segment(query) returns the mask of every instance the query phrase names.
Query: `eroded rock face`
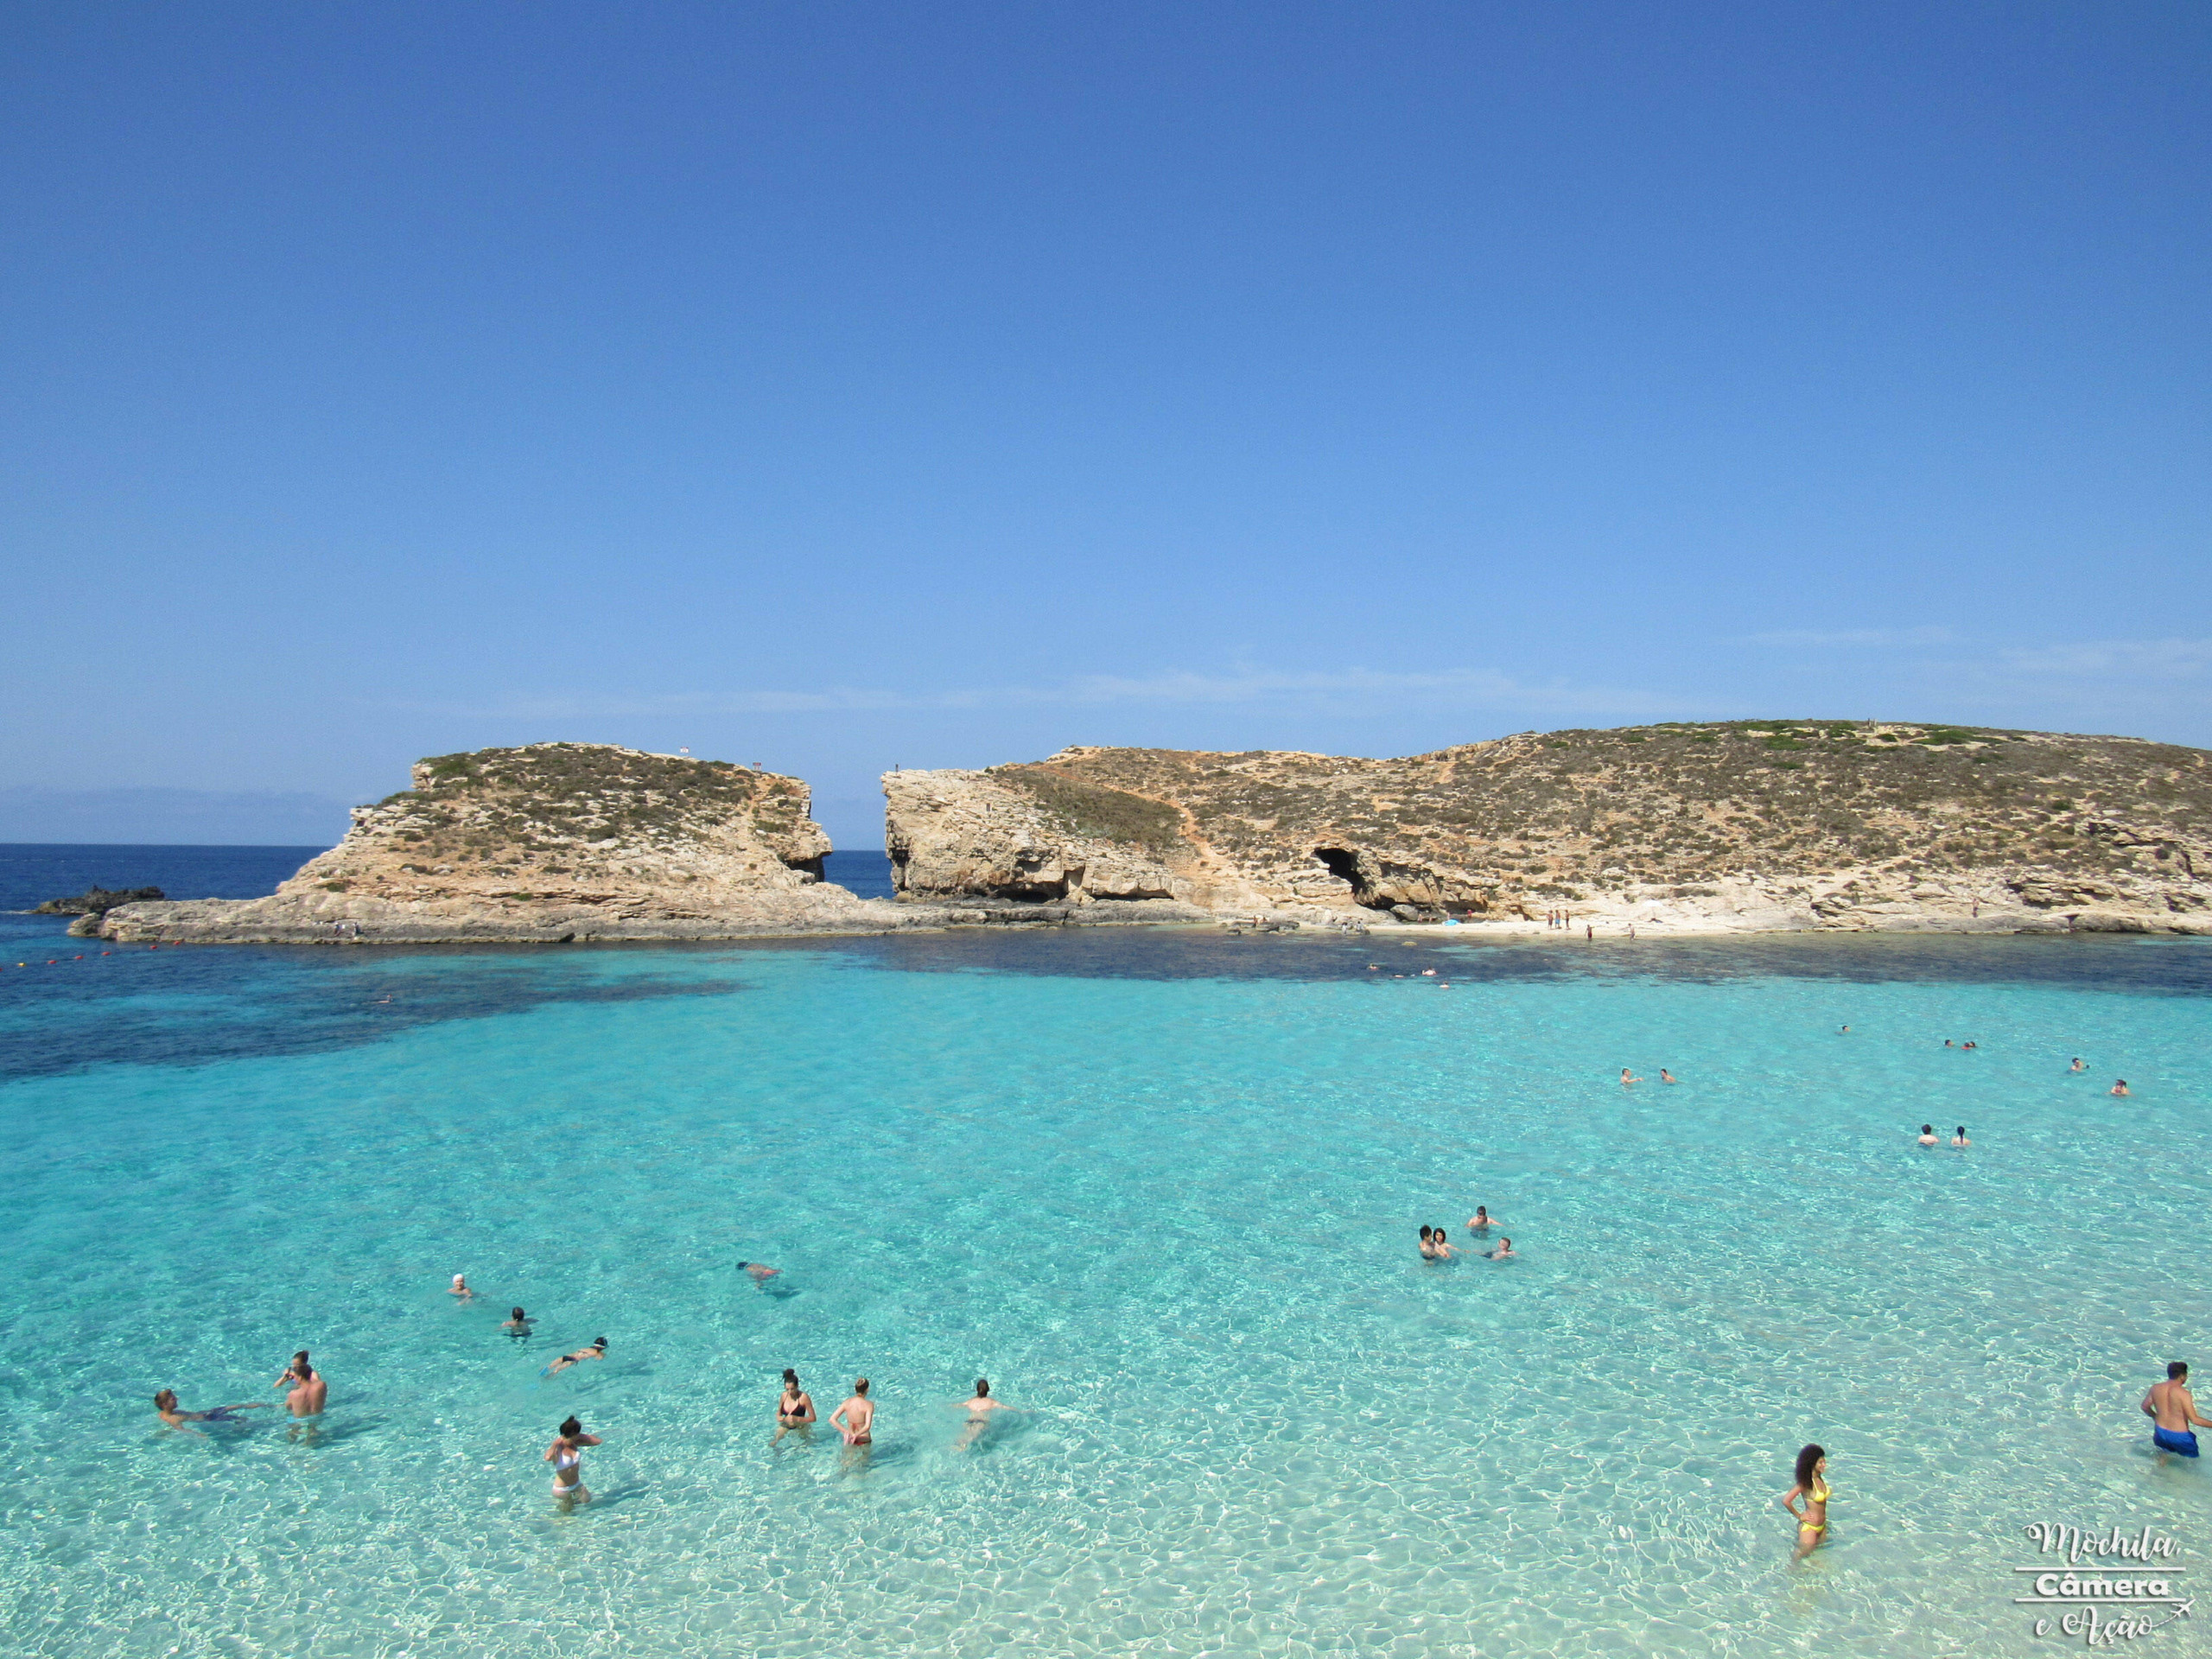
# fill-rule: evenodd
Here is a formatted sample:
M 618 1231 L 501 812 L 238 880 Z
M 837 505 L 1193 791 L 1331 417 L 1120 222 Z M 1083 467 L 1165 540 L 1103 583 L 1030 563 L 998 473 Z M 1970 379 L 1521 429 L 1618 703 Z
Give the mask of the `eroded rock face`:
M 1034 764 L 887 775 L 887 845 L 899 894 L 914 899 L 1099 900 L 1160 894 L 1209 910 L 1525 921 L 1564 910 L 1580 920 L 1751 929 L 2212 931 L 2212 755 L 2136 740 L 1870 722 L 1760 721 L 1533 734 L 1393 760 L 1274 752 L 1238 753 L 1075 747 Z
M 411 789 L 353 812 L 354 825 L 340 845 L 309 861 L 270 899 L 129 905 L 109 911 L 102 932 L 117 939 L 304 940 L 362 937 L 411 940 L 721 937 L 753 931 L 841 931 L 914 925 L 887 903 L 864 901 L 820 878 L 830 838 L 811 819 L 805 783 L 725 763 L 595 745 L 552 743 L 435 757 L 414 766 Z

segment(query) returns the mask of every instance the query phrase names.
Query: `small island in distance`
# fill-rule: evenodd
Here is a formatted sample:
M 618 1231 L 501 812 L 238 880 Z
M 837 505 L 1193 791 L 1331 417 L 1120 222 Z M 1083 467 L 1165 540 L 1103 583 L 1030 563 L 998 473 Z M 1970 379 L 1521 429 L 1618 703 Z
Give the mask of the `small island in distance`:
M 346 838 L 264 899 L 119 903 L 72 929 L 122 941 L 362 943 L 717 938 L 1019 923 L 1196 922 L 1240 915 L 1284 922 L 1541 931 L 1551 918 L 1607 933 L 1840 931 L 2212 933 L 2212 754 L 2141 740 L 1888 721 L 1759 720 L 1526 734 L 1396 760 L 1075 747 L 1034 763 L 886 774 L 887 832 L 898 899 L 867 900 L 820 878 L 829 845 L 803 781 L 721 762 L 596 745 L 547 743 L 436 757 L 416 765 L 410 789 L 361 809 Z

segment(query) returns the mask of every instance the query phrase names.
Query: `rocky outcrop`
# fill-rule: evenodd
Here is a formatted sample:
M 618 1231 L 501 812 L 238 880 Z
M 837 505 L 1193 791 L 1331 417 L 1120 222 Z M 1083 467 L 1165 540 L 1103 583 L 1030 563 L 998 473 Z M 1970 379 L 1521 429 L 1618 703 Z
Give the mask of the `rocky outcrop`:
M 414 766 L 411 788 L 353 813 L 353 826 L 340 845 L 311 861 L 268 899 L 130 904 L 109 910 L 99 931 L 111 939 L 225 942 L 566 940 L 739 937 L 760 932 L 866 931 L 925 925 L 933 920 L 821 880 L 830 839 L 810 816 L 810 792 L 803 781 L 719 762 L 593 745 L 550 743 L 435 757 Z
M 887 844 L 899 893 L 909 900 L 1103 901 L 1166 898 L 1205 912 L 1262 911 L 1302 916 L 1533 925 L 1554 910 L 1592 925 L 1746 930 L 2146 931 L 2212 933 L 2212 754 L 2136 740 L 1885 722 L 1749 721 L 1532 734 L 1394 760 L 1276 752 L 1232 753 L 1072 747 L 1037 764 L 887 775 Z

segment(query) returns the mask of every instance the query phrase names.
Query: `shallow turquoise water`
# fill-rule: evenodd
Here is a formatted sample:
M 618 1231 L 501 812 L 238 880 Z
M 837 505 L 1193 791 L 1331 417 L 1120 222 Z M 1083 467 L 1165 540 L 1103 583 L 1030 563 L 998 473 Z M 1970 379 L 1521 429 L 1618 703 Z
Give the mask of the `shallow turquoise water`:
M 2160 1528 L 2181 1541 L 2184 1583 L 2212 1537 L 2207 1471 L 2152 1456 L 2134 1402 L 2169 1357 L 2211 1363 L 2206 1285 L 2211 950 L 2194 942 L 2015 940 L 1476 948 L 1086 934 L 588 952 L 160 951 L 0 976 L 0 1246 L 10 1268 L 0 1312 L 0 1647 L 25 1654 L 404 1655 L 1993 1653 L 2043 1651 L 2012 1602 L 2029 1520 Z M 145 1397 L 173 1382 L 191 1407 L 255 1398 L 301 1345 L 332 1379 L 332 1411 L 311 1440 L 270 1421 L 196 1440 L 159 1431 Z M 878 1446 L 861 1468 L 828 1435 L 770 1446 L 777 1372 L 793 1364 L 826 1412 L 863 1371 L 881 1401 Z M 1799 1569 L 1776 1500 L 1803 1440 L 1830 1448 L 1834 1541 Z M 596 1504 L 556 1515 L 539 1453 L 569 1410 L 607 1440 L 585 1464 Z M 1479 1200 L 1503 1219 L 1520 1260 L 1421 1263 L 1416 1224 L 1462 1224 Z M 982 1372 L 1024 1414 L 963 1453 L 952 1402 Z M 2212 1652 L 2198 1618 L 2132 1644 L 2139 1653 Z M 604 1332 L 611 1358 L 548 1381 L 544 1362 Z M 1971 1127 L 1968 1154 L 1914 1147 L 1920 1122 Z M 513 1301 L 540 1320 L 520 1347 L 495 1329 Z M 734 1268 L 745 1257 L 785 1269 L 766 1294 Z M 1684 1080 L 1623 1090 L 1619 1066 Z M 443 1294 L 456 1270 L 485 1294 L 465 1306 Z

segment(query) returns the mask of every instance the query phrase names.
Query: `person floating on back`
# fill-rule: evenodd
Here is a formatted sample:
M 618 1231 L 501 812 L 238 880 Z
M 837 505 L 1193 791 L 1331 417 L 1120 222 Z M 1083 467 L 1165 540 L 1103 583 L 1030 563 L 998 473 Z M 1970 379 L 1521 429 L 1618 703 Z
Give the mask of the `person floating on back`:
M 2201 1454 L 2194 1427 L 2212 1427 L 2212 1424 L 2198 1414 L 2187 1383 L 2189 1366 L 2177 1360 L 2167 1366 L 2167 1381 L 2153 1385 L 2145 1394 L 2139 1408 L 2154 1421 L 2153 1442 L 2159 1449 L 2194 1459 Z
M 544 1374 L 548 1376 L 555 1375 L 581 1362 L 605 1358 L 608 1338 L 602 1336 L 594 1338 L 592 1345 L 559 1357 L 546 1367 Z
M 258 1402 L 227 1405 L 200 1411 L 185 1411 L 179 1408 L 177 1396 L 174 1390 L 165 1389 L 153 1396 L 153 1402 L 162 1421 L 166 1427 L 194 1433 L 202 1432 L 193 1426 L 198 1423 L 229 1422 L 237 1421 L 235 1414 L 247 1409 L 270 1408 L 272 1402 Z

